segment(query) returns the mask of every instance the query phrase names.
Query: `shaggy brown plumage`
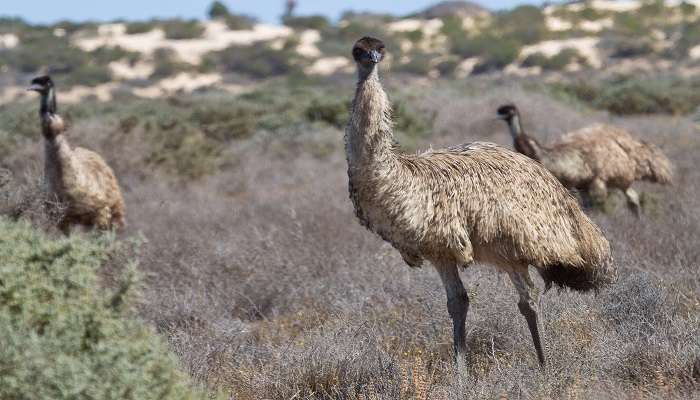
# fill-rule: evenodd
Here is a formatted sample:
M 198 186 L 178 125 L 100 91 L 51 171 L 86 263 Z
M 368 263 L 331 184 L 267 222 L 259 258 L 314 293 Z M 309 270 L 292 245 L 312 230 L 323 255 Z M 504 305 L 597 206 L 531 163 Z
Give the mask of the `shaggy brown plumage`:
M 82 225 L 105 230 L 114 227 L 121 228 L 125 227 L 125 206 L 117 180 L 113 172 L 100 155 L 84 148 L 71 148 L 65 136 L 65 125 L 62 118 L 57 114 L 55 89 L 51 77 L 43 76 L 34 79 L 29 89 L 39 92 L 41 96 L 40 118 L 45 144 L 45 158 L 44 163 L 46 189 L 53 196 L 66 208 L 59 223 L 59 228 L 67 234 L 72 225 Z
M 378 39 L 362 38 L 352 50 L 358 67 L 359 80 L 345 137 L 348 168 L 350 197 L 360 222 L 395 247 L 409 266 L 417 267 L 425 260 L 434 264 L 440 273 L 448 295 L 448 309 L 454 321 L 455 348 L 459 362 L 467 352 L 463 327 L 469 300 L 456 271 L 477 261 L 493 265 L 509 274 L 520 294 L 520 307 L 530 326 L 540 362 L 545 363 L 539 340 L 536 313 L 536 290 L 527 273 L 529 264 L 536 267 L 546 281 L 578 290 L 594 289 L 612 281 L 615 276 L 608 242 L 599 230 L 581 210 L 573 197 L 544 167 L 528 158 L 490 143 L 474 143 L 416 154 L 405 154 L 394 146 L 390 104 L 379 80 L 377 64 L 383 59 L 384 45 Z
M 517 151 L 539 161 L 559 179 L 567 188 L 584 190 L 590 193 L 596 200 L 603 201 L 607 196 L 607 188 L 617 188 L 624 191 L 635 214 L 640 212 L 639 197 L 631 187 L 634 182 L 642 180 L 665 184 L 672 181 L 672 169 L 670 161 L 656 146 L 634 138 L 626 130 L 605 124 L 596 124 L 564 135 L 561 140 L 549 146 L 543 146 L 537 140 L 525 133 L 521 124 L 521 117 L 517 108 L 512 104 L 499 107 L 497 116 L 507 122 Z

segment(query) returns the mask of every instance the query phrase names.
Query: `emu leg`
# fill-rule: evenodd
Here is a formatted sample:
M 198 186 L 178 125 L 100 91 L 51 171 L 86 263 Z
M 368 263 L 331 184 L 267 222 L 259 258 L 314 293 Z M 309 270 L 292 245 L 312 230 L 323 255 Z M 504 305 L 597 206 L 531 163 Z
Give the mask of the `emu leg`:
M 589 187 L 589 195 L 591 199 L 593 206 L 598 207 L 604 206 L 608 196 L 607 186 L 603 180 L 596 178 L 591 183 Z
M 446 291 L 447 297 L 447 306 L 449 314 L 453 322 L 453 331 L 454 349 L 457 365 L 459 370 L 463 370 L 468 360 L 465 324 L 469 305 L 469 301 L 467 293 L 459 276 L 458 268 L 452 264 L 448 266 L 442 266 L 437 268 Z
M 641 218 L 641 210 L 640 199 L 638 194 L 635 190 L 630 187 L 625 190 L 625 194 L 628 201 L 628 204 L 636 217 Z
M 514 272 L 509 274 L 512 281 L 518 292 L 519 296 L 518 308 L 526 320 L 531 333 L 534 345 L 538 358 L 541 367 L 544 368 L 546 364 L 545 356 L 540 335 L 542 331 L 541 322 L 538 317 L 538 290 L 532 281 L 526 269 L 525 272 Z

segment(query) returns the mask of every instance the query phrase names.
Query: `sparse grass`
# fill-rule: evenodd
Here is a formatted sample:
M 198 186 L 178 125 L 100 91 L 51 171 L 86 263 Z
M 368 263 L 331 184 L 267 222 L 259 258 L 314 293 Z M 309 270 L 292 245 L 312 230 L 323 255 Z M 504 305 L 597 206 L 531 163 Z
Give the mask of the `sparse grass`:
M 130 225 L 124 236 L 144 235 L 139 265 L 143 275 L 143 293 L 137 305 L 138 317 L 162 335 L 195 382 L 238 399 L 362 399 L 623 398 L 695 398 L 700 392 L 700 303 L 698 207 L 700 172 L 696 167 L 695 152 L 700 146 L 695 125 L 685 119 L 660 115 L 619 117 L 614 122 L 661 146 L 677 166 L 674 189 L 640 184 L 640 190 L 655 198 L 655 211 L 638 220 L 623 208 L 611 213 L 590 213 L 610 240 L 621 274 L 620 282 L 595 296 L 551 291 L 543 295 L 542 306 L 550 366 L 546 373 L 539 372 L 527 326 L 517 310 L 517 295 L 506 277 L 480 265 L 462 272 L 471 300 L 468 328 L 472 366 L 460 379 L 452 367 L 451 327 L 439 278 L 432 268 L 408 269 L 395 251 L 358 224 L 347 197 L 347 173 L 341 132 L 354 84 L 352 79 L 291 82 L 280 79 L 264 83 L 245 95 L 195 94 L 172 98 L 63 106 L 71 121 L 70 141 L 102 152 L 124 184 Z M 544 93 L 525 90 L 518 84 L 485 78 L 438 81 L 429 86 L 387 73 L 383 76 L 394 105 L 397 140 L 410 151 L 480 140 L 511 146 L 505 126 L 492 120 L 496 107 L 507 100 L 517 103 L 527 117 L 523 123 L 544 142 L 564 132 L 610 117 L 578 104 L 575 108 Z M 36 104 L 0 107 L 0 132 L 13 125 L 21 132 L 4 146 L 2 164 L 21 180 L 22 172 L 36 166 L 41 147 L 35 127 Z

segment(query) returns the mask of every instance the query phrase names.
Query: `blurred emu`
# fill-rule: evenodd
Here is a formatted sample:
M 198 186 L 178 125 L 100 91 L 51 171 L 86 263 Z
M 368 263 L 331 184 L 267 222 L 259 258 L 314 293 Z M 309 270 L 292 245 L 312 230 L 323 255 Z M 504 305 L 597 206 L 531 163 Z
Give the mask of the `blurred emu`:
M 567 134 L 558 142 L 548 147 L 544 147 L 522 129 L 520 112 L 514 104 L 508 104 L 498 108 L 497 113 L 499 118 L 507 122 L 517 151 L 535 160 L 539 161 L 569 189 L 581 189 L 589 193 L 593 200 L 601 202 L 607 198 L 609 186 L 623 191 L 633 212 L 639 217 L 641 210 L 639 196 L 631 186 L 635 181 L 643 180 L 665 184 L 672 181 L 672 167 L 667 157 L 654 145 L 635 139 L 626 131 L 610 125 L 596 124 Z
M 124 228 L 125 224 L 125 206 L 119 186 L 113 172 L 100 155 L 83 148 L 71 148 L 64 134 L 65 126 L 63 119 L 58 115 L 54 83 L 48 75 L 33 79 L 28 89 L 39 93 L 41 97 L 40 108 L 40 120 L 45 143 L 44 178 L 48 194 L 57 200 L 66 208 L 57 226 L 65 233 L 69 233 L 71 225 L 82 225 L 105 230 L 114 227 Z
M 465 144 L 442 150 L 432 150 L 419 154 L 407 154 L 398 150 L 393 141 L 391 107 L 378 77 L 378 65 L 384 57 L 385 45 L 379 40 L 365 36 L 355 44 L 352 53 L 357 65 L 359 78 L 345 138 L 349 180 L 349 193 L 359 222 L 395 247 L 409 266 L 418 268 L 425 259 L 435 266 L 446 289 L 448 310 L 453 322 L 454 349 L 458 367 L 463 367 L 468 355 L 465 326 L 469 300 L 458 271 L 476 262 L 487 263 L 508 274 L 519 294 L 518 307 L 528 324 L 540 364 L 544 366 L 546 361 L 540 337 L 541 320 L 538 316 L 538 290 L 529 276 L 528 265 L 536 267 L 549 289 L 552 283 L 580 291 L 596 289 L 615 280 L 616 271 L 613 265 L 608 241 L 583 212 L 568 191 L 540 164 L 524 156 L 489 143 Z

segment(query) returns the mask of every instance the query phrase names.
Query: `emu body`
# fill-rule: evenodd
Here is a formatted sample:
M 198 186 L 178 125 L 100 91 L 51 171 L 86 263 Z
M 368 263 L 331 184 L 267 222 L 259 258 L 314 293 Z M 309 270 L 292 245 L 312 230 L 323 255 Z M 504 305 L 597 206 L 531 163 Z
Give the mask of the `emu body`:
M 355 46 L 353 54 L 358 66 L 359 78 L 349 123 L 345 135 L 350 197 L 360 222 L 395 247 L 409 266 L 416 267 L 428 260 L 436 267 L 446 289 L 449 313 L 453 321 L 455 351 L 459 365 L 463 363 L 467 355 L 465 324 L 469 300 L 458 273 L 459 269 L 478 261 L 492 265 L 509 274 L 520 296 L 519 307 L 528 322 L 540 363 L 545 364 L 537 312 L 537 291 L 528 274 L 528 264 L 536 267 L 548 285 L 555 284 L 579 290 L 593 289 L 612 281 L 616 275 L 611 262 L 609 244 L 600 231 L 580 209 L 576 201 L 551 173 L 533 160 L 490 143 L 472 143 L 416 154 L 404 154 L 394 145 L 389 101 L 380 83 L 377 66 L 383 56 L 383 44 L 376 39 L 362 38 Z
M 125 206 L 117 180 L 112 170 L 98 153 L 79 147 L 71 148 L 65 135 L 65 125 L 62 119 L 56 112 L 56 99 L 53 83 L 49 77 L 40 77 L 33 80 L 30 89 L 40 92 L 41 98 L 40 115 L 44 145 L 44 176 L 46 189 L 65 209 L 58 226 L 64 233 L 68 233 L 72 225 L 82 225 L 105 230 L 114 227 L 121 228 L 125 226 Z
M 537 140 L 525 133 L 522 127 L 520 113 L 514 105 L 504 105 L 499 108 L 498 115 L 507 122 L 517 151 L 535 160 L 539 161 L 568 188 L 586 191 L 597 201 L 604 201 L 608 193 L 608 188 L 616 188 L 624 192 L 633 211 L 638 216 L 641 210 L 638 194 L 631 187 L 634 182 L 642 180 L 663 184 L 670 183 L 672 179 L 672 169 L 670 161 L 656 146 L 637 139 L 623 129 L 603 124 L 595 124 L 567 134 L 550 146 L 543 146 Z

